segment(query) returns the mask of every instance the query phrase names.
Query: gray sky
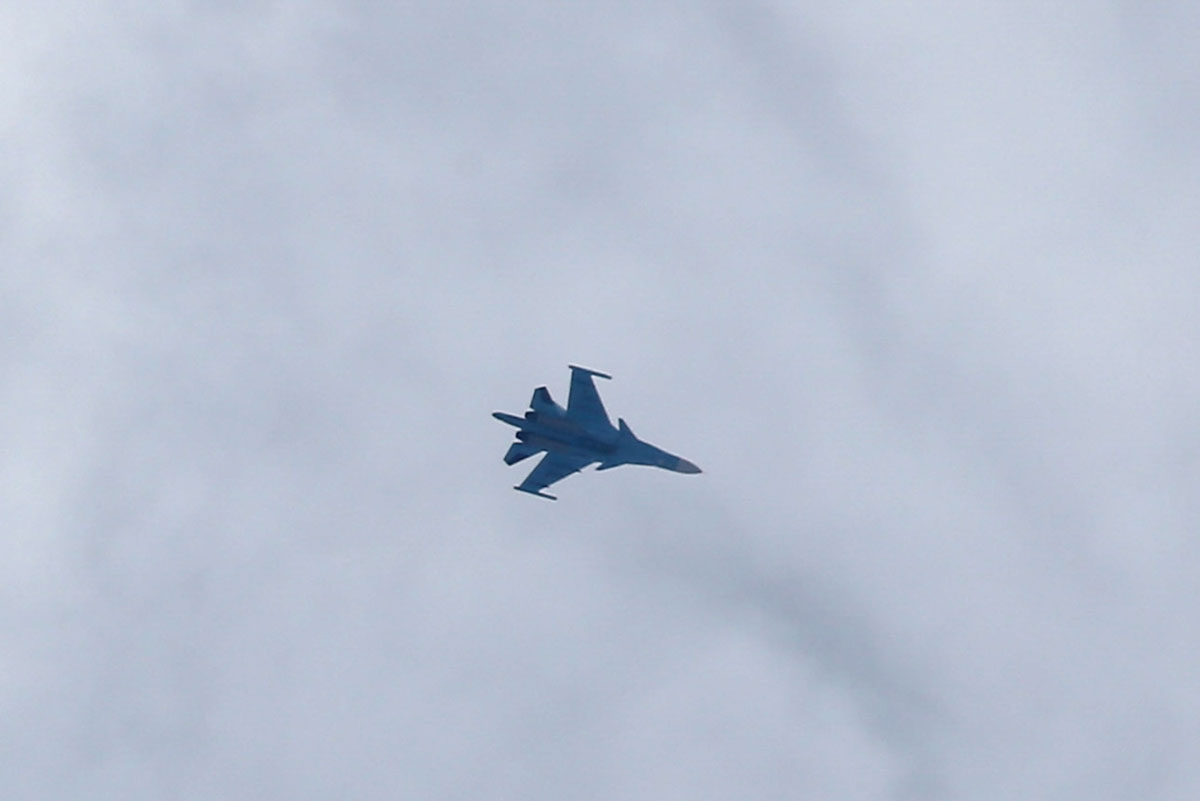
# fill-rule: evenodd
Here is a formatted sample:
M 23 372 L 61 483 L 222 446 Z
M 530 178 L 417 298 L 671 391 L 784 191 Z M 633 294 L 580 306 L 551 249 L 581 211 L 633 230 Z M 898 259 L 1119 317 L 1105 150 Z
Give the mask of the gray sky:
M 1192 3 L 771 3 L 387 4 L 66 3 L 0 11 L 0 401 L 0 795 L 5 798 L 254 799 L 1194 799 L 1200 792 L 1200 515 L 1198 185 L 1200 14 Z M 614 373 L 601 387 L 611 414 L 706 469 L 696 478 L 635 468 L 569 478 L 554 505 L 510 491 L 525 472 L 500 462 L 511 435 L 488 412 L 521 410 L 537 384 L 565 400 L 568 362 Z

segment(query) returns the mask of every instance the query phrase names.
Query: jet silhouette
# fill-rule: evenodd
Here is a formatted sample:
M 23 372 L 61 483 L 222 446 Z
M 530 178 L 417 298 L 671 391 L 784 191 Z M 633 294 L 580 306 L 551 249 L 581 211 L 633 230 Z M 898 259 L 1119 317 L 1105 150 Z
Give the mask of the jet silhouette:
M 612 379 L 609 375 L 570 364 L 572 373 L 567 409 L 554 402 L 545 386 L 535 389 L 527 412 L 522 417 L 502 412 L 493 412 L 495 418 L 517 428 L 516 438 L 503 459 L 509 466 L 543 451 L 547 454 L 522 483 L 514 488 L 550 500 L 558 499 L 541 490 L 593 463 L 599 462 L 598 471 L 629 464 L 654 466 L 682 473 L 694 474 L 702 472 L 695 464 L 638 439 L 622 418 L 615 428 L 610 421 L 594 384 L 593 377 Z

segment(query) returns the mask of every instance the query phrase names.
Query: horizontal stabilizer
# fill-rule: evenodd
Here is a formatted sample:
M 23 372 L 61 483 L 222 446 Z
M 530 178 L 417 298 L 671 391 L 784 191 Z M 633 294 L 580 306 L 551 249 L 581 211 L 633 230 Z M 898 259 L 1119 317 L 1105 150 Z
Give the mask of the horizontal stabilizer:
M 539 452 L 541 450 L 522 442 L 515 442 L 509 448 L 504 458 L 505 463 L 510 466 Z

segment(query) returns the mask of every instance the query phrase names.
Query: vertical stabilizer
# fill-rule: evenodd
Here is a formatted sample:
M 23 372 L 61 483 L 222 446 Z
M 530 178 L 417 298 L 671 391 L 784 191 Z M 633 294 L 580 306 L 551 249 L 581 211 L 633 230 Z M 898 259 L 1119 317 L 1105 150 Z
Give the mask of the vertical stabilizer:
M 530 402 L 530 407 L 536 412 L 555 417 L 564 417 L 566 414 L 566 410 L 554 401 L 551 396 L 546 386 L 536 388 Z

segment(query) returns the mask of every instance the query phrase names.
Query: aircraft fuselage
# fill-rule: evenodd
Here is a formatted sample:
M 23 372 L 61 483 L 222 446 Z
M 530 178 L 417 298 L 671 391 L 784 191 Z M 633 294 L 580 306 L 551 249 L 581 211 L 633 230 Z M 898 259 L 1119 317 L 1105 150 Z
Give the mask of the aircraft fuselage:
M 615 452 L 618 435 L 616 428 L 606 435 L 591 432 L 565 419 L 530 411 L 521 417 L 501 412 L 494 413 L 494 417 L 517 428 L 516 439 L 536 449 L 557 452 L 566 452 L 584 456 L 593 456 L 593 461 L 604 461 L 606 456 Z

